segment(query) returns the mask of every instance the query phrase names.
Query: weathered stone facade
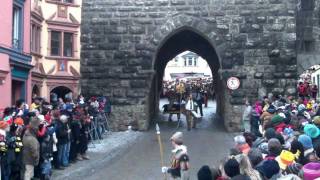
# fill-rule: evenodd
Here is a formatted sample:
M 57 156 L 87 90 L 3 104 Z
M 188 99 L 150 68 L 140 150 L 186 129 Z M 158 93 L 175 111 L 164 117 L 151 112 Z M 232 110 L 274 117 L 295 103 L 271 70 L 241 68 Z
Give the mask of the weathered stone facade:
M 300 0 L 297 5 L 297 63 L 298 73 L 300 73 L 314 65 L 320 64 L 320 0 Z
M 103 95 L 110 96 L 114 105 L 112 123 L 115 130 L 123 130 L 130 124 L 143 131 L 148 128 L 150 119 L 156 110 L 158 99 L 158 93 L 165 65 L 170 59 L 182 51 L 187 50 L 194 51 L 207 60 L 212 70 L 215 79 L 219 114 L 223 116 L 226 128 L 231 131 L 239 129 L 245 97 L 254 98 L 270 93 L 287 94 L 295 94 L 295 90 L 297 74 L 296 33 L 296 0 L 171 0 L 83 0 L 82 20 L 81 81 L 81 87 L 83 95 Z M 230 76 L 235 76 L 241 79 L 241 88 L 233 92 L 226 89 L 226 81 Z

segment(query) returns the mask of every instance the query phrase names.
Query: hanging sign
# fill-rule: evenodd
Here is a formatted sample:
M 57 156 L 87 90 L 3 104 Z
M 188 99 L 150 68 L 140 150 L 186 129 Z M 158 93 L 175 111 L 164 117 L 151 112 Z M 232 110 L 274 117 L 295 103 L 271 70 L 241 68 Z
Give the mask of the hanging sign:
M 235 90 L 239 88 L 240 86 L 240 82 L 239 78 L 235 77 L 230 77 L 227 81 L 227 87 L 231 90 Z

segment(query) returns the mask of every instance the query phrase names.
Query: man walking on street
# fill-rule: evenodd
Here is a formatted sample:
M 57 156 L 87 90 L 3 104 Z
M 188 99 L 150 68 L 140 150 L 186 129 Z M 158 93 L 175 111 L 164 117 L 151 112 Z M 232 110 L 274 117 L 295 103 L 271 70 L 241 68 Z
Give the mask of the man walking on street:
M 193 99 L 192 94 L 190 94 L 187 102 L 185 107 L 186 111 L 187 127 L 189 132 L 191 130 L 191 126 L 193 128 L 196 128 L 196 123 L 193 118 L 192 111 L 194 111 L 194 103 Z
M 200 112 L 202 118 L 203 115 L 203 111 L 202 107 L 203 103 L 203 95 L 202 95 L 200 87 L 198 89 L 197 87 L 196 95 L 195 99 L 196 98 L 197 107 L 198 105 Z

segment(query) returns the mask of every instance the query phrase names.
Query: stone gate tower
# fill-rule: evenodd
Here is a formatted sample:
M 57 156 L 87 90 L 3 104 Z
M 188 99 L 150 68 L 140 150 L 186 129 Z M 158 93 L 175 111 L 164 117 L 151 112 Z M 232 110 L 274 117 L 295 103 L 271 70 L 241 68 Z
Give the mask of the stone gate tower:
M 297 71 L 296 48 L 296 0 L 176 0 L 83 0 L 82 27 L 81 74 L 82 78 L 81 83 L 82 93 L 87 96 L 94 95 L 105 95 L 111 98 L 113 106 L 112 124 L 114 129 L 119 130 L 125 129 L 130 124 L 141 130 L 147 129 L 151 118 L 157 111 L 161 82 L 166 63 L 182 51 L 190 50 L 198 54 L 208 61 L 213 73 L 218 103 L 218 113 L 223 117 L 225 126 L 230 131 L 239 129 L 244 103 L 246 97 L 253 99 L 268 93 L 281 94 L 295 94 Z M 233 75 L 241 80 L 241 88 L 233 92 L 226 89 L 226 80 Z

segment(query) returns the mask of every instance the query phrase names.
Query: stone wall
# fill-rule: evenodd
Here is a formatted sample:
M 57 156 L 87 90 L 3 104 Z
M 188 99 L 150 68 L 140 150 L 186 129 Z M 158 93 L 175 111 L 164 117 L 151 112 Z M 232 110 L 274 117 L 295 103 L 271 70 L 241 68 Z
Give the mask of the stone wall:
M 295 0 L 181 0 L 83 0 L 82 22 L 81 79 L 81 87 L 83 95 L 105 95 L 111 97 L 114 106 L 112 120 L 113 127 L 117 130 L 124 130 L 128 124 L 134 125 L 137 129 L 144 130 L 148 128 L 150 116 L 150 106 L 155 102 L 150 100 L 153 79 L 163 69 L 157 67 L 156 59 L 159 48 L 174 34 L 180 29 L 186 28 L 199 34 L 211 44 L 219 58 L 219 62 L 212 62 L 208 59 L 208 63 L 214 64 L 214 74 L 221 85 L 217 89 L 219 96 L 219 111 L 224 118 L 226 128 L 231 131 L 239 129 L 245 96 L 254 99 L 259 95 L 264 95 L 269 92 L 281 94 L 294 94 L 297 74 L 296 69 L 296 4 Z M 241 88 L 233 92 L 228 91 L 225 86 L 227 80 L 231 75 L 241 78 Z
M 297 7 L 297 54 L 298 52 L 297 59 L 298 73 L 302 73 L 303 71 L 308 69 L 314 65 L 320 64 L 320 19 L 319 20 L 320 12 L 320 0 L 305 0 L 303 1 L 299 0 Z

